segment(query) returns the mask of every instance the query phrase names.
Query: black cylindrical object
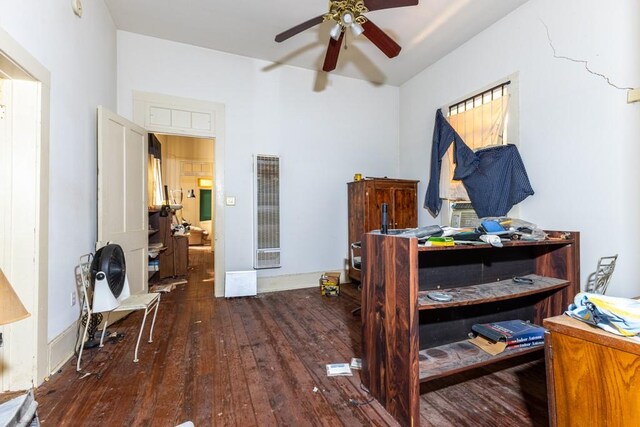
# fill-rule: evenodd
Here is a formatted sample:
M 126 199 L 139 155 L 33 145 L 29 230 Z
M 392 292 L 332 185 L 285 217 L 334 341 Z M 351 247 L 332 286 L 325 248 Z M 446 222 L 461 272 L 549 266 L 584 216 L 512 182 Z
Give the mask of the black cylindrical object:
M 387 203 L 382 203 L 381 208 L 382 208 L 381 213 L 381 233 L 384 234 L 388 234 L 388 207 Z

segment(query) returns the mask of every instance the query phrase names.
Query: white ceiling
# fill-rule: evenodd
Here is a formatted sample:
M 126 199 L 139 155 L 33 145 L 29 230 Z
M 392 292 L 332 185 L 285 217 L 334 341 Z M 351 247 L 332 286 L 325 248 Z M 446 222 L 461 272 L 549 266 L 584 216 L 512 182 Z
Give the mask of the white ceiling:
M 117 29 L 274 62 L 262 70 L 268 72 L 283 64 L 318 70 L 322 67 L 331 24 L 327 22 L 303 32 L 281 43 L 274 42 L 275 35 L 309 19 L 328 12 L 328 1 L 322 0 L 105 0 Z M 397 58 L 389 59 L 362 35 L 355 39 L 348 37 L 346 50 L 342 48 L 336 69 L 332 73 L 396 86 L 400 85 L 527 1 L 525 0 L 421 0 L 417 6 L 380 10 L 367 13 L 367 17 L 403 47 Z

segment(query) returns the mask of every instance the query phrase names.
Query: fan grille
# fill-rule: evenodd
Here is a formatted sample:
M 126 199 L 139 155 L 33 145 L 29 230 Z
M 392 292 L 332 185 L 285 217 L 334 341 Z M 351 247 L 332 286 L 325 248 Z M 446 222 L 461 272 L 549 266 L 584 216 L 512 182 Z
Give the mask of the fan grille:
M 126 275 L 126 266 L 124 252 L 121 246 L 116 244 L 109 244 L 97 250 L 92 263 L 91 270 L 92 284 L 95 283 L 96 274 L 101 271 L 105 273 L 107 282 L 110 289 L 117 299 L 120 295 L 124 287 Z

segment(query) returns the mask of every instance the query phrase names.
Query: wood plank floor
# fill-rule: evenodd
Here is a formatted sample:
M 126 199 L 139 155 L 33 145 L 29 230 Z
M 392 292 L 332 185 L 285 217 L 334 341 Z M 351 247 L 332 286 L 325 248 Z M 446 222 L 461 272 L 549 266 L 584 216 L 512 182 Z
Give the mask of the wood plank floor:
M 335 298 L 321 297 L 317 288 L 258 295 L 254 298 L 218 299 L 213 298 L 213 257 L 210 251 L 191 249 L 188 282 L 162 297 L 153 343 L 141 342 L 139 363 L 133 363 L 133 354 L 141 313 L 134 313 L 109 328 L 124 333 L 124 337 L 83 354 L 83 373 L 75 373 L 75 357 L 57 374 L 36 390 L 40 422 L 46 426 L 174 426 L 189 420 L 197 426 L 397 426 L 395 422 L 377 402 L 372 400 L 361 387 L 358 370 L 353 377 L 327 377 L 325 364 L 347 361 L 360 354 L 360 321 L 349 312 L 359 304 L 359 292 L 352 284 L 343 285 L 343 295 Z M 547 426 L 544 363 L 539 359 L 516 366 L 505 365 L 477 370 L 423 385 L 421 408 L 421 426 Z

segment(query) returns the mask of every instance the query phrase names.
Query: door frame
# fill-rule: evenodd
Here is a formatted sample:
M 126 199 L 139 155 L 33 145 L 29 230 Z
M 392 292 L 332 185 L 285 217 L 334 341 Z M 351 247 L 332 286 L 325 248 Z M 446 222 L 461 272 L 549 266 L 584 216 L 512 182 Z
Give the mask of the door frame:
M 133 121 L 152 133 L 159 133 L 180 136 L 202 138 L 214 138 L 214 146 L 215 192 L 214 245 L 214 289 L 216 297 L 224 297 L 225 249 L 225 201 L 224 193 L 225 149 L 225 104 L 188 98 L 138 91 L 133 91 Z M 212 120 L 209 129 L 197 128 L 188 128 L 163 124 L 155 124 L 149 118 L 151 114 L 150 109 L 158 107 L 165 109 L 174 109 L 184 111 L 210 114 Z
M 6 274 L 12 282 L 14 288 L 31 314 L 30 318 L 2 327 L 6 335 L 4 347 L 0 351 L 0 361 L 5 367 L 10 366 L 12 370 L 4 372 L 0 365 L 0 389 L 15 390 L 28 388 L 34 384 L 41 384 L 49 372 L 48 323 L 48 234 L 49 179 L 50 98 L 51 76 L 49 70 L 42 65 L 4 30 L 0 27 L 0 66 L 8 76 L 23 79 L 26 72 L 37 85 L 36 104 L 33 110 L 35 129 L 30 142 L 34 142 L 33 159 L 20 162 L 21 167 L 12 169 L 11 177 L 18 181 L 26 177 L 32 182 L 35 193 L 31 198 L 35 214 L 22 217 L 11 224 L 4 224 L 5 238 L 1 243 L 3 247 L 0 256 Z M 14 238 L 24 232 L 33 233 L 34 239 Z M 12 197 L 12 204 L 21 202 Z M 26 153 L 12 153 L 22 156 Z

